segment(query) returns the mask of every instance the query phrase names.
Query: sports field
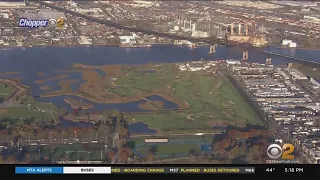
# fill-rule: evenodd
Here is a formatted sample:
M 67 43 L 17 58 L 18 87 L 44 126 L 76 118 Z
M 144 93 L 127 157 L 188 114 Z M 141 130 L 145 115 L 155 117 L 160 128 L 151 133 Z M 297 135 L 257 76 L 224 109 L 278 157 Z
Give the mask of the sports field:
M 79 160 L 88 161 L 101 160 L 101 151 L 102 153 L 102 158 L 104 155 L 104 145 L 102 144 L 56 144 L 58 145 L 42 146 L 29 146 L 28 151 L 31 156 L 33 160 L 37 160 L 37 159 L 46 157 L 55 161 L 65 160 L 74 161 Z
M 199 153 L 203 150 L 201 150 L 201 145 L 205 145 L 211 144 L 213 137 L 212 135 L 203 136 L 199 136 L 189 135 L 187 136 L 173 136 L 167 137 L 169 142 L 167 143 L 146 143 L 144 142 L 144 138 L 140 137 L 141 138 L 133 138 L 130 140 L 135 142 L 136 148 L 135 147 L 136 152 L 141 154 L 141 156 L 147 156 L 150 150 L 153 146 L 157 146 L 155 153 L 156 156 L 161 157 L 181 156 L 185 156 L 189 154 L 190 150 L 193 149 L 195 153 Z

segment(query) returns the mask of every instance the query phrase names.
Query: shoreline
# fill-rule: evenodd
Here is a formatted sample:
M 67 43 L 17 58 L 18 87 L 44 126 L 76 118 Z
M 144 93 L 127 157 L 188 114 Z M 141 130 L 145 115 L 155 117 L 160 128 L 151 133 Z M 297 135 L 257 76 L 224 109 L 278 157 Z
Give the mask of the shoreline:
M 11 50 L 6 48 L 10 48 L 17 49 L 38 48 L 57 47 L 92 47 L 109 46 L 113 46 L 121 48 L 149 48 L 153 46 L 154 45 L 168 45 L 183 46 L 183 44 L 179 45 L 173 43 L 175 42 L 159 42 L 157 43 L 153 43 L 141 44 L 130 46 L 122 45 L 117 43 L 117 44 L 71 44 L 62 44 L 56 45 L 58 44 L 52 45 L 53 44 L 39 45 L 32 45 L 30 48 L 30 45 L 17 46 L 15 45 L 9 45 L 3 46 L 5 45 L 0 45 L 0 50 Z M 291 48 L 287 46 L 284 46 L 280 44 L 270 44 L 267 46 L 264 47 L 272 47 L 284 49 L 294 49 L 309 50 L 320 51 L 320 47 L 316 48 L 312 47 L 293 47 Z M 196 46 L 199 47 L 210 45 L 206 43 L 204 44 L 200 44 Z
M 79 109 L 84 110 L 90 109 L 94 107 L 94 105 L 87 103 L 82 103 L 82 102 L 75 99 L 69 98 L 64 98 L 64 102 L 68 104 L 69 104 L 72 109 L 77 109 L 81 108 Z
M 276 48 L 287 49 L 294 49 L 303 50 L 307 50 L 320 51 L 320 47 L 318 48 L 314 48 L 300 47 L 294 47 L 280 46 L 276 46 Z
M 33 46 L 27 45 L 20 46 L 12 45 L 5 45 L 7 46 L 2 45 L 0 46 L 0 50 L 8 49 L 6 48 L 23 49 L 32 48 L 36 48 L 57 47 L 91 47 L 108 46 L 112 46 L 121 47 L 121 46 L 121 44 L 66 44 L 60 45 L 54 44 L 56 45 L 49 44 L 45 44 L 47 45 L 31 45 Z M 171 43 L 167 42 L 169 43 L 154 43 L 142 44 L 136 45 L 143 47 L 148 48 L 151 47 L 146 45 L 172 45 L 175 43 Z M 122 47 L 123 48 L 132 48 L 129 46 L 127 47 Z M 134 48 L 134 46 L 131 47 Z

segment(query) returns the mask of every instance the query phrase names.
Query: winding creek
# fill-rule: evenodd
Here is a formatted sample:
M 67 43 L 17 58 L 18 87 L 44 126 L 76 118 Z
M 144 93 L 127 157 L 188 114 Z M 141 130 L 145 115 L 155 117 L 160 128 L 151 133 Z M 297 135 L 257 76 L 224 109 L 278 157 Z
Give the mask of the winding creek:
M 21 78 L 21 84 L 31 87 L 31 92 L 37 101 L 46 102 L 50 102 L 71 112 L 72 108 L 64 100 L 64 98 L 76 98 L 80 100 L 80 98 L 72 96 L 63 96 L 44 98 L 39 95 L 45 91 L 40 89 L 41 85 L 51 87 L 50 91 L 60 90 L 61 86 L 57 83 L 62 80 L 75 79 L 80 81 L 71 84 L 72 91 L 76 91 L 84 81 L 80 72 L 57 72 L 57 70 L 63 70 L 71 67 L 73 63 L 90 65 L 127 64 L 163 63 L 170 63 L 201 60 L 238 59 L 242 58 L 242 49 L 219 46 L 216 54 L 208 54 L 208 46 L 202 46 L 192 50 L 188 47 L 184 46 L 164 45 L 156 45 L 149 48 L 124 48 L 108 46 L 88 47 L 74 47 L 68 48 L 58 47 L 36 48 L 28 48 L 24 50 L 18 48 L 14 48 L 9 50 L 0 50 L 0 73 L 9 72 L 23 72 L 20 74 L 0 76 L 0 78 Z M 93 112 L 100 112 L 104 110 L 113 109 L 126 112 L 148 112 L 138 107 L 139 103 L 146 102 L 142 100 L 127 103 L 111 104 L 102 104 L 96 103 L 83 99 L 84 102 L 95 106 L 87 111 Z M 283 48 L 267 47 L 266 50 L 315 61 L 320 62 L 320 50 L 288 49 Z M 157 131 L 148 128 L 147 124 L 139 123 L 132 123 L 129 128 L 131 134 L 154 133 Z M 156 95 L 147 97 L 146 99 L 162 101 L 165 109 L 173 110 L 179 107 L 176 104 Z M 264 63 L 267 55 L 259 52 L 249 51 L 249 61 L 260 63 Z M 35 81 L 64 74 L 68 74 L 68 78 L 47 81 L 39 85 Z M 77 123 L 65 120 L 61 121 L 63 126 L 89 126 L 90 123 L 81 122 Z M 272 63 L 276 65 L 288 63 L 288 59 L 280 57 L 272 57 Z M 100 77 L 106 74 L 102 70 L 96 70 Z M 39 76 L 40 71 L 45 74 Z

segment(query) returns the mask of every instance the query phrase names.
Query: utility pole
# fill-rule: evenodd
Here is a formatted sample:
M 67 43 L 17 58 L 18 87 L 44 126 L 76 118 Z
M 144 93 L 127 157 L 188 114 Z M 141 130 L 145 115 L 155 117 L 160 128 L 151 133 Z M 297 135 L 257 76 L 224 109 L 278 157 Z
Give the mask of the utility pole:
M 62 145 L 64 142 L 63 138 L 64 140 L 63 134 L 64 136 L 64 132 L 61 132 L 61 141 Z
M 52 102 L 50 102 L 51 114 L 53 118 L 54 116 L 52 108 Z
M 52 133 L 51 131 L 49 137 L 50 143 L 52 143 Z
M 208 17 L 208 34 L 210 34 L 211 30 L 211 19 L 212 18 Z

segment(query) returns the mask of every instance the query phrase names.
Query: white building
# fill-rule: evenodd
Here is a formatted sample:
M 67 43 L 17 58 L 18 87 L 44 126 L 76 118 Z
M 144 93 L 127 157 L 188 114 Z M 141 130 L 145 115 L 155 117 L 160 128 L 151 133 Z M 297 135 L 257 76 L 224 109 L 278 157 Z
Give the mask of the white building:
M 136 39 L 132 36 L 119 36 L 120 42 L 123 44 L 136 44 Z
M 286 46 L 293 42 L 292 40 L 285 39 L 283 40 L 282 41 L 282 45 L 286 45 Z
M 240 64 L 242 63 L 238 60 L 232 60 L 228 59 L 227 61 L 226 59 L 227 64 Z
M 291 42 L 290 44 L 289 42 L 289 47 L 293 48 L 297 47 L 297 43 L 293 42 Z
M 194 37 L 208 37 L 209 36 L 207 32 L 199 31 L 192 31 L 192 32 L 191 36 Z
M 80 38 L 79 43 L 85 45 L 90 45 L 91 43 L 86 36 L 80 36 Z
M 27 5 L 23 2 L 0 2 L 0 8 L 15 7 L 24 7 Z
M 0 13 L 0 16 L 6 19 L 10 18 L 9 17 L 9 14 L 7 13 Z

